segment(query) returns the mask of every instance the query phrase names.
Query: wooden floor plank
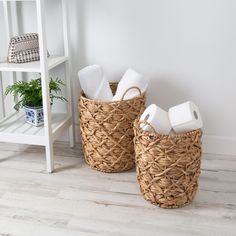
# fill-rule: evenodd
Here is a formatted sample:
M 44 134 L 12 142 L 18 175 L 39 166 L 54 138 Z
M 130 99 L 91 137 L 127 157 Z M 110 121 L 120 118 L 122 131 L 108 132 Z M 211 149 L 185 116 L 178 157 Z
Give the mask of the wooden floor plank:
M 94 171 L 85 164 L 80 146 L 75 149 L 70 150 L 67 144 L 62 143 L 56 144 L 56 170 L 54 174 L 46 174 L 45 169 L 45 154 L 43 148 L 32 146 L 16 146 L 4 145 L 0 143 L 0 236 L 39 236 L 44 235 L 71 236 L 78 235 L 87 236 L 99 235 L 126 236 L 146 236 L 161 235 L 166 236 L 179 235 L 183 236 L 192 235 L 235 235 L 236 227 L 236 157 L 228 156 L 204 154 L 202 162 L 202 172 L 200 177 L 199 190 L 195 199 L 190 205 L 179 209 L 168 210 L 159 208 L 145 201 L 140 193 L 136 178 L 135 169 L 124 173 L 108 174 Z

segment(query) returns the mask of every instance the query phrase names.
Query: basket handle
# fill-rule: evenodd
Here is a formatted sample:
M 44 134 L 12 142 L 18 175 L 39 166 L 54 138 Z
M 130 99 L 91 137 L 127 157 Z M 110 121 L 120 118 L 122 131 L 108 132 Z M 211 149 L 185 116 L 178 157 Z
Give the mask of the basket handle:
M 154 127 L 148 122 L 145 120 L 141 121 L 138 122 L 139 126 L 142 124 L 148 125 L 151 129 L 153 133 L 156 133 L 156 131 Z
M 121 99 L 121 101 L 123 101 L 125 96 L 127 93 L 129 91 L 133 89 L 139 90 L 138 91 L 140 94 L 141 97 L 142 93 L 140 88 L 136 86 L 131 86 L 133 87 L 128 88 L 124 93 Z

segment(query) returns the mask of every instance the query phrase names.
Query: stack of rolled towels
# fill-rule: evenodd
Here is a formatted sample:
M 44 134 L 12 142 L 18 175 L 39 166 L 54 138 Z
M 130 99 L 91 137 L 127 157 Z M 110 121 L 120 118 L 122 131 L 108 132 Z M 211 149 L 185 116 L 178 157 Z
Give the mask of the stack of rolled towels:
M 113 102 L 117 101 L 131 99 L 141 94 L 137 89 L 129 89 L 134 87 L 138 87 L 143 94 L 146 91 L 148 86 L 148 81 L 139 73 L 132 69 L 128 69 L 123 76 L 118 84 L 118 86 L 115 94 L 113 97 L 112 91 L 110 87 L 109 82 L 104 75 L 102 67 L 98 65 L 93 65 L 83 68 L 85 69 L 80 70 L 78 74 L 81 87 L 85 94 L 87 98 L 92 99 L 98 101 Z M 154 128 L 157 133 L 165 135 L 174 134 L 178 134 L 183 133 L 202 128 L 203 124 L 201 116 L 199 110 L 195 104 L 191 100 L 181 104 L 170 108 L 168 112 L 154 104 L 148 106 L 140 118 L 141 123 L 139 127 L 148 132 L 149 131 Z
M 157 133 L 165 135 L 178 134 L 184 133 L 201 128 L 202 128 L 203 124 L 201 116 L 199 110 L 195 104 L 191 101 L 187 101 L 187 102 L 180 104 L 170 108 L 168 112 L 154 104 L 149 105 L 139 119 L 141 122 L 140 127 L 146 131 L 150 131 L 154 128 Z
M 148 81 L 139 73 L 132 69 L 128 69 L 123 76 L 118 84 L 118 86 L 115 94 L 113 97 L 112 91 L 110 87 L 109 82 L 104 75 L 101 66 L 97 65 L 92 65 L 84 68 L 85 69 L 80 70 L 78 74 L 81 87 L 85 94 L 87 98 L 99 101 L 117 101 L 131 99 L 135 97 L 140 95 L 138 89 L 131 89 L 127 91 L 129 88 L 138 87 L 143 94 L 146 90 L 148 85 Z

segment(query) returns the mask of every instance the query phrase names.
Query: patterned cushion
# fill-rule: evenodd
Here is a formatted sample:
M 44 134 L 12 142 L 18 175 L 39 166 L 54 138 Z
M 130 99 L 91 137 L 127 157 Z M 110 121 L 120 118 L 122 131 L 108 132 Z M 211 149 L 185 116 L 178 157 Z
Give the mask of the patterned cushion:
M 9 45 L 8 54 L 8 61 L 12 63 L 22 63 L 36 61 L 40 60 L 39 49 L 38 34 L 36 33 L 27 33 L 29 34 L 24 34 L 16 36 L 11 38 Z M 49 57 L 49 52 L 48 55 Z

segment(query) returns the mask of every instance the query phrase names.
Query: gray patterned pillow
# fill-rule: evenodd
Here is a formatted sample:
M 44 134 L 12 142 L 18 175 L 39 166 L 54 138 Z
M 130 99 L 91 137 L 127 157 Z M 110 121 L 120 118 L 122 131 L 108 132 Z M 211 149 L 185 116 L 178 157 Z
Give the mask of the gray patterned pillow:
M 11 38 L 9 45 L 8 54 L 8 62 L 13 63 L 24 63 L 29 62 L 36 61 L 40 60 L 39 49 L 38 34 L 36 33 L 27 33 L 29 34 L 24 34 L 16 36 Z M 48 55 L 49 57 L 49 52 Z

